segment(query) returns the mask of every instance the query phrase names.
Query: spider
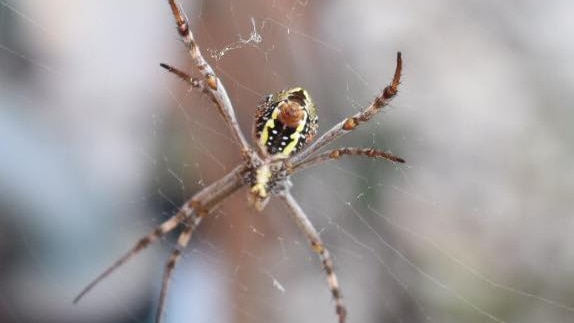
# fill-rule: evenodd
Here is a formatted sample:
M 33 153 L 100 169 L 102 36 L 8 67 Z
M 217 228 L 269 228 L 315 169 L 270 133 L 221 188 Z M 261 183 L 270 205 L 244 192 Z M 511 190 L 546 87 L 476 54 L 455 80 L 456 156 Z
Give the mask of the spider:
M 278 197 L 287 207 L 292 218 L 309 241 L 311 248 L 318 256 L 326 273 L 328 285 L 335 303 L 335 308 L 339 323 L 345 323 L 347 314 L 331 257 L 315 228 L 290 192 L 290 175 L 302 170 L 345 155 L 380 158 L 399 163 L 405 163 L 403 159 L 384 151 L 368 148 L 339 148 L 320 153 L 321 149 L 339 137 L 367 122 L 396 96 L 400 82 L 402 63 L 401 52 L 397 53 L 396 66 L 393 79 L 366 109 L 341 121 L 312 143 L 318 127 L 317 109 L 308 92 L 299 86 L 267 96 L 257 107 L 253 129 L 254 149 L 247 141 L 238 125 L 232 105 L 224 86 L 211 67 L 202 55 L 190 29 L 188 20 L 179 4 L 174 0 L 168 0 L 180 36 L 202 77 L 196 78 L 174 67 L 162 63 L 161 66 L 210 98 L 214 103 L 241 149 L 243 163 L 236 167 L 226 175 L 192 196 L 175 214 L 137 242 L 132 248 L 85 287 L 74 300 L 75 304 L 94 287 L 119 267 L 152 243 L 179 226 L 183 227 L 165 267 L 155 322 L 161 322 L 170 278 L 181 255 L 201 221 L 229 196 L 244 186 L 249 186 L 248 200 L 256 211 L 262 211 L 272 195 Z

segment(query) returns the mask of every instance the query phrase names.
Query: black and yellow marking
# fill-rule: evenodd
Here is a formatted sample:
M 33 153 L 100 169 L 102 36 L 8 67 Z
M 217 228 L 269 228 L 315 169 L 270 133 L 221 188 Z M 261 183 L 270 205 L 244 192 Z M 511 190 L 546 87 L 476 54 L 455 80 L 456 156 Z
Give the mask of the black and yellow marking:
M 300 87 L 295 87 L 269 96 L 258 108 L 255 120 L 254 129 L 254 136 L 257 142 L 264 151 L 269 155 L 275 157 L 286 158 L 300 150 L 310 142 L 317 131 L 317 115 L 316 108 L 308 92 L 304 89 Z M 281 115 L 285 113 L 281 108 L 287 106 L 293 109 L 300 108 L 300 119 L 294 124 L 289 125 L 284 122 L 289 116 Z
M 317 131 L 318 123 L 316 108 L 308 92 L 299 86 L 267 96 L 258 107 L 254 123 L 254 138 L 259 147 L 264 159 L 284 159 L 296 153 L 306 146 L 313 138 Z M 272 173 L 267 163 L 257 169 L 254 173 L 251 186 L 251 196 L 256 209 L 263 208 L 273 184 Z

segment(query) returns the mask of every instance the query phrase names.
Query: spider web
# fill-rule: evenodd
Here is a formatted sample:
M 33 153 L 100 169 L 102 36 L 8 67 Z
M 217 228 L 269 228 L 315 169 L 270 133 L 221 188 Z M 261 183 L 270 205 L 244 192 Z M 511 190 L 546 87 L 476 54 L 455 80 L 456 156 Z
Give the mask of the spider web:
M 573 46 L 561 36 L 572 34 L 574 28 L 566 14 L 573 9 L 569 1 L 521 5 L 469 1 L 350 2 L 272 1 L 266 2 L 221 0 L 183 3 L 200 46 L 228 89 L 243 130 L 248 134 L 257 102 L 270 92 L 298 85 L 308 89 L 319 107 L 320 132 L 367 105 L 392 77 L 395 52 L 401 49 L 406 63 L 401 91 L 391 106 L 369 123 L 332 145 L 387 149 L 407 160 L 406 166 L 358 158 L 337 160 L 294 176 L 293 192 L 332 253 L 351 322 L 570 322 L 574 316 L 572 229 L 573 164 L 570 95 Z M 55 1 L 48 7 L 38 1 L 0 1 L 0 246 L 0 322 L 152 322 L 165 261 L 178 233 L 172 234 L 140 254 L 99 285 L 76 307 L 70 301 L 87 282 L 159 223 L 170 217 L 186 199 L 239 164 L 238 146 L 209 101 L 158 68 L 162 61 L 197 74 L 178 39 L 165 1 L 101 1 L 92 4 Z M 244 191 L 239 191 L 204 222 L 191 241 L 172 279 L 165 315 L 165 322 L 335 322 L 334 308 L 320 265 L 280 203 L 272 203 L 259 215 L 248 208 Z

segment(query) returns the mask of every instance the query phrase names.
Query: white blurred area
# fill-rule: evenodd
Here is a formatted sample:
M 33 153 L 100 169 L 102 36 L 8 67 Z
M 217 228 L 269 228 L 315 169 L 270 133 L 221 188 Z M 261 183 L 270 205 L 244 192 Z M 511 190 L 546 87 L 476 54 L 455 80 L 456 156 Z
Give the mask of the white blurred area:
M 574 320 L 573 276 L 574 116 L 574 45 L 570 39 L 574 33 L 572 1 L 359 1 L 212 1 L 187 1 L 184 5 L 202 48 L 228 87 L 244 130 L 249 133 L 252 112 L 261 95 L 298 84 L 310 90 L 320 109 L 320 131 L 367 104 L 392 76 L 396 50 L 403 51 L 405 66 L 401 91 L 391 107 L 369 124 L 336 144 L 390 149 L 407 160 L 407 166 L 394 166 L 382 161 L 343 160 L 295 177 L 294 193 L 332 251 L 351 322 L 570 322 Z M 164 262 L 174 239 L 167 239 L 146 250 L 95 289 L 77 306 L 70 304 L 76 293 L 106 266 L 167 216 L 174 206 L 222 174 L 238 160 L 226 131 L 209 111 L 209 101 L 199 99 L 158 67 L 162 61 L 193 70 L 176 35 L 166 1 L 0 1 L 0 322 L 153 322 Z M 266 213 L 248 217 L 242 193 L 201 229 L 177 270 L 166 309 L 167 322 L 336 322 L 320 264 L 306 248 L 306 240 L 287 220 L 280 204 L 272 204 Z M 262 36 L 261 44 L 241 44 L 253 29 Z M 217 62 L 210 54 L 220 49 L 226 52 Z M 230 245 L 239 249 L 239 256 L 227 250 Z
M 148 303 L 156 297 L 160 279 L 164 259 L 157 256 L 157 247 L 134 259 L 126 270 L 120 270 L 79 305 L 72 306 L 72 298 L 92 279 L 159 221 L 146 200 L 151 173 L 154 167 L 162 115 L 166 114 L 167 78 L 158 63 L 173 58 L 178 46 L 164 47 L 166 39 L 177 39 L 169 14 L 169 7 L 162 1 L 148 2 L 145 6 L 138 1 L 99 1 L 95 2 L 55 1 L 18 1 L 0 3 L 0 62 L 2 69 L 0 73 L 0 200 L 2 207 L 0 221 L 0 322 L 107 322 L 146 321 L 153 317 Z

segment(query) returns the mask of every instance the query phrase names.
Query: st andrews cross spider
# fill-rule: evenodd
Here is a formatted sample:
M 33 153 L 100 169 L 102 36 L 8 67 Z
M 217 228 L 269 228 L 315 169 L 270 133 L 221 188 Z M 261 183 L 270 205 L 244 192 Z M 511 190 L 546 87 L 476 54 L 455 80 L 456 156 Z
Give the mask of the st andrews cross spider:
M 403 159 L 384 151 L 368 148 L 341 148 L 320 152 L 323 147 L 371 119 L 396 96 L 400 82 L 402 63 L 401 52 L 397 53 L 396 66 L 393 79 L 365 110 L 343 120 L 310 144 L 317 131 L 318 123 L 316 107 L 307 91 L 299 86 L 270 95 L 258 106 L 253 127 L 253 138 L 256 143 L 255 149 L 249 145 L 237 122 L 231 102 L 223 85 L 212 68 L 203 57 L 190 29 L 188 20 L 180 6 L 175 0 L 168 0 L 176 23 L 178 32 L 202 78 L 196 78 L 183 71 L 162 63 L 161 66 L 207 96 L 213 101 L 241 148 L 243 163 L 224 176 L 191 197 L 178 212 L 136 243 L 131 249 L 84 288 L 74 300 L 75 304 L 95 286 L 114 271 L 142 250 L 177 227 L 182 225 L 182 230 L 166 264 L 155 322 L 161 322 L 169 281 L 177 262 L 195 230 L 204 218 L 229 196 L 244 186 L 249 186 L 248 200 L 255 210 L 261 211 L 272 196 L 277 196 L 287 207 L 292 218 L 307 238 L 313 251 L 319 256 L 327 276 L 327 282 L 333 296 L 339 323 L 345 323 L 347 313 L 331 258 L 317 231 L 290 192 L 290 175 L 302 170 L 345 155 L 380 158 L 403 164 Z

